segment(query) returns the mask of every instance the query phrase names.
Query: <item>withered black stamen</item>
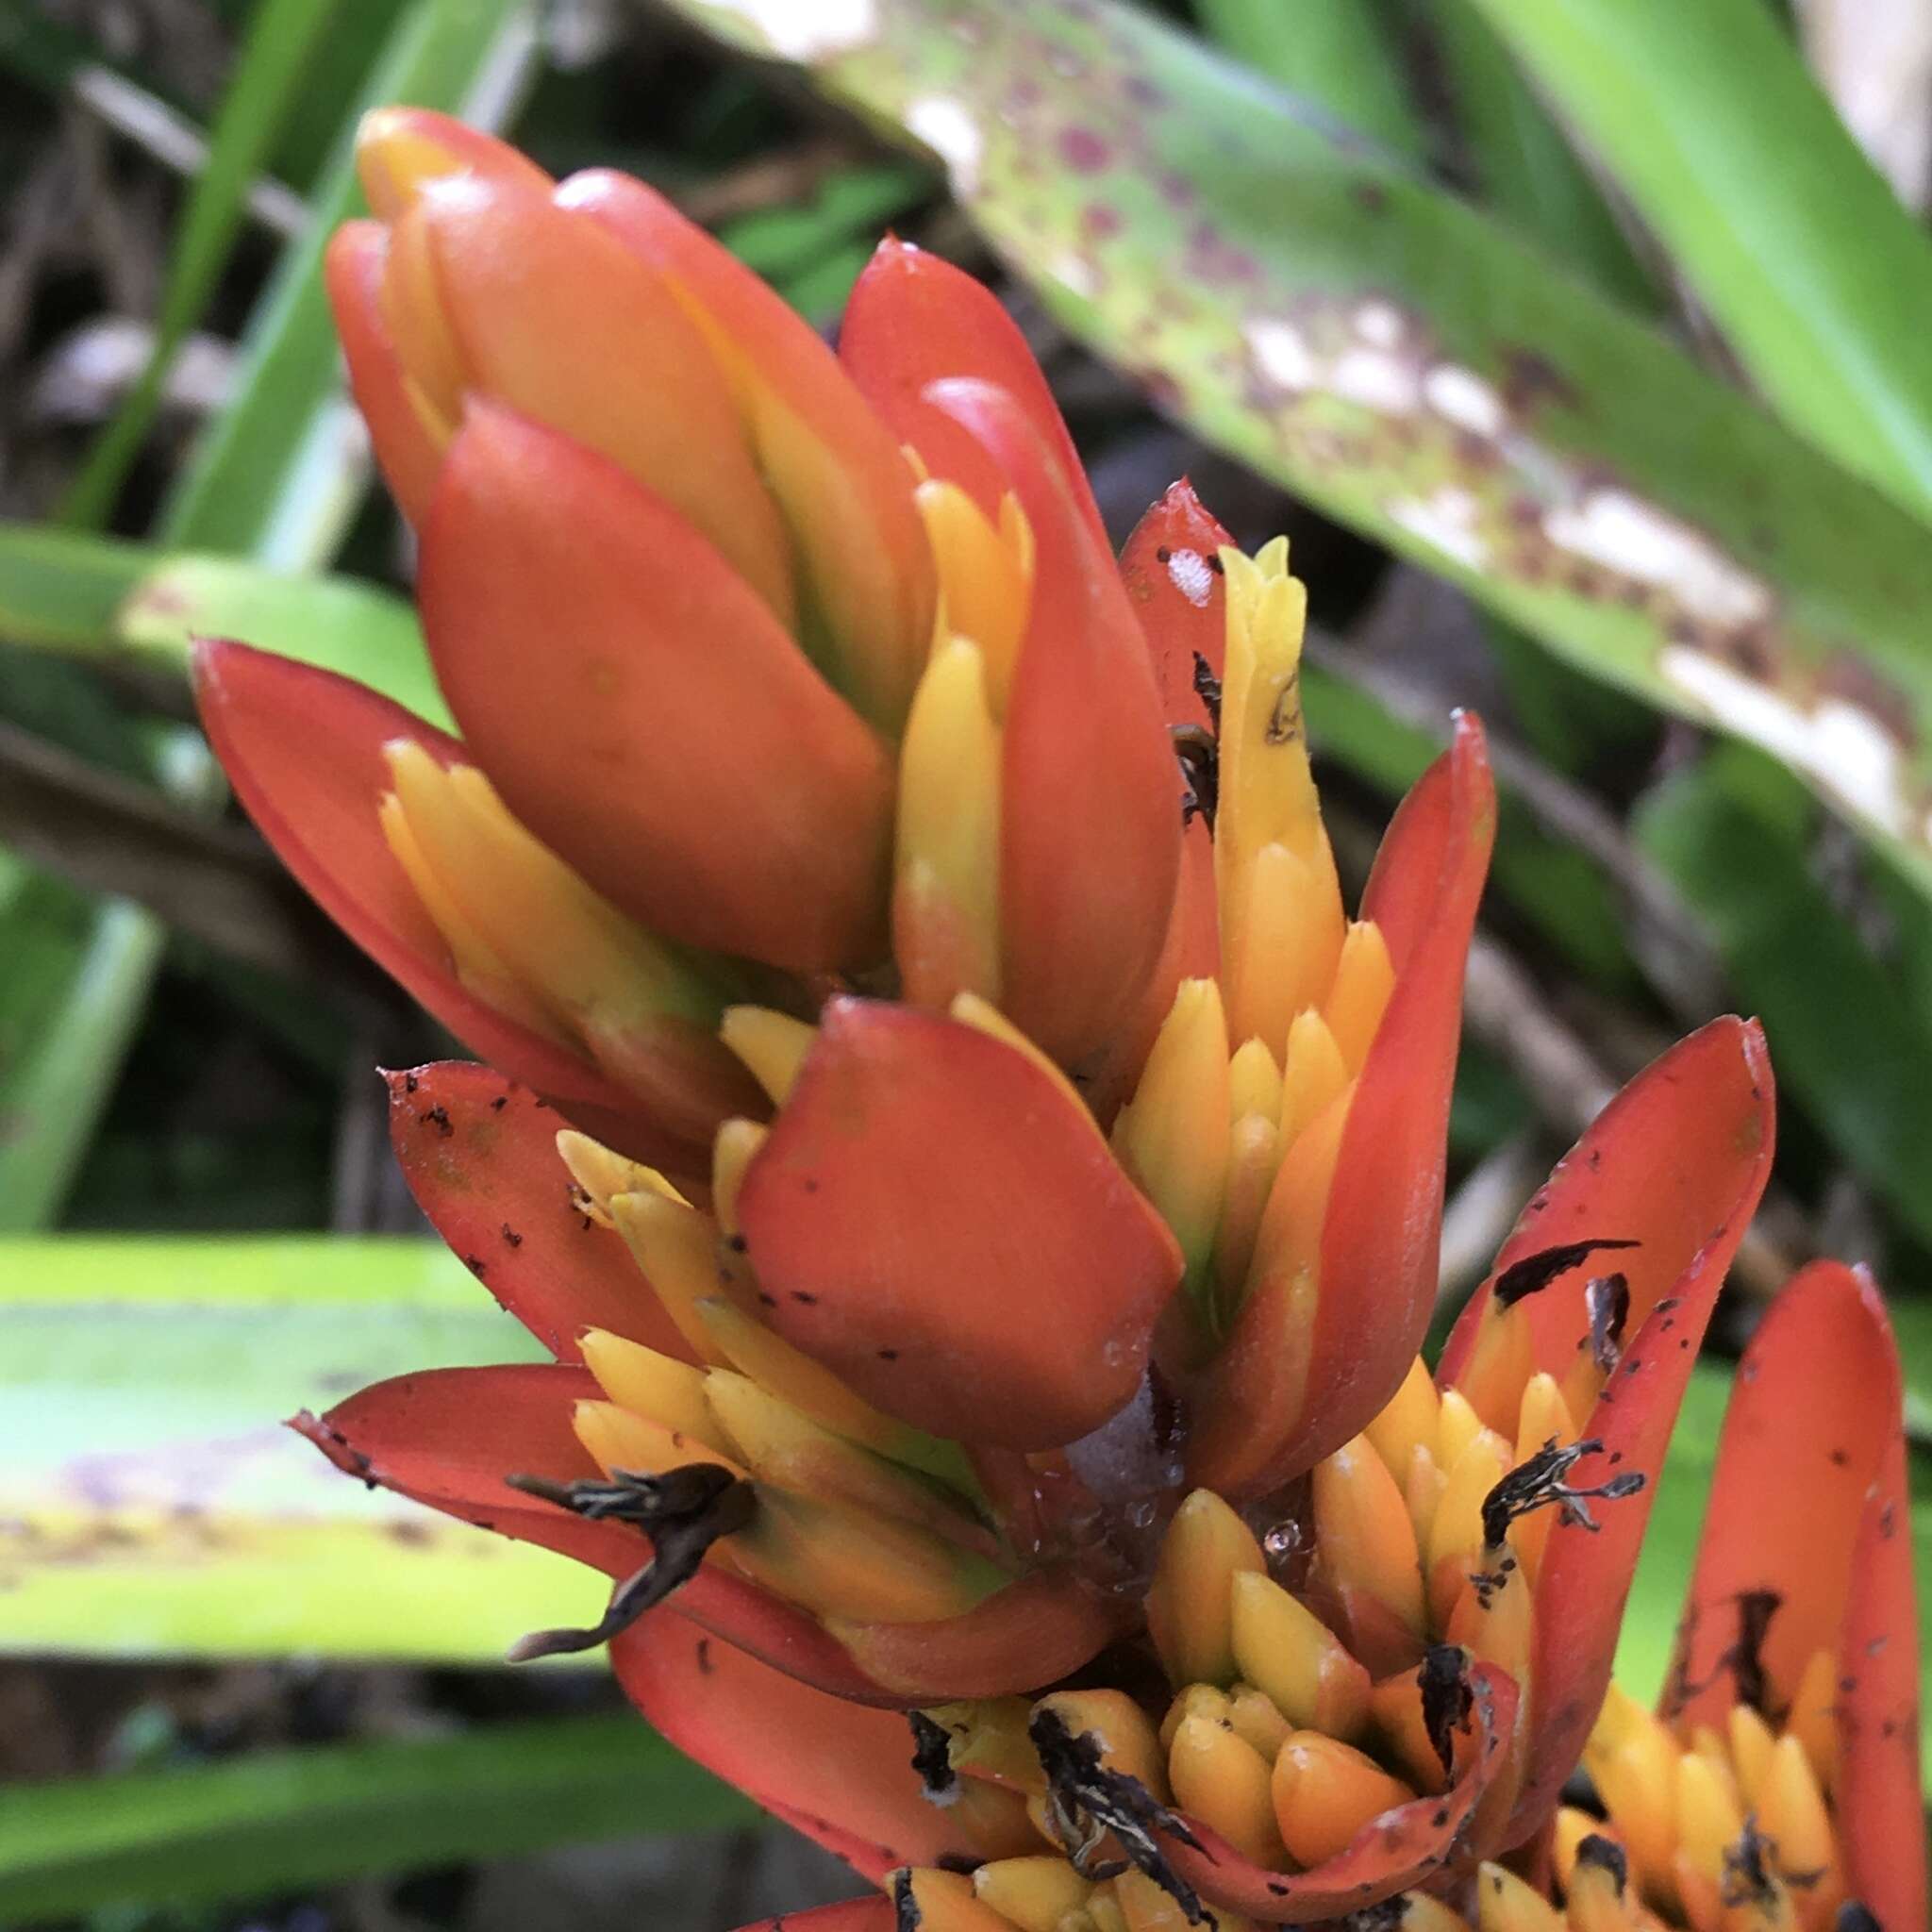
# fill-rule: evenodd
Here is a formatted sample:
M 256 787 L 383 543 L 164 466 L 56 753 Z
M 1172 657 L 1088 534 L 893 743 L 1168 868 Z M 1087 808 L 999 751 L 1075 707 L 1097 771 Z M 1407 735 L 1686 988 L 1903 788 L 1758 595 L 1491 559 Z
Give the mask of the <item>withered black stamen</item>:
M 1346 1932 L 1399 1932 L 1408 1916 L 1407 1897 L 1406 1893 L 1355 1910 L 1338 1923 Z
M 1426 1651 L 1419 1669 L 1419 1683 L 1425 1731 L 1447 1777 L 1454 1779 L 1454 1734 L 1469 1730 L 1474 1696 L 1468 1679 L 1470 1655 L 1457 1644 L 1437 1644 Z
M 950 1760 L 950 1737 L 944 1727 L 920 1710 L 907 1712 L 915 1746 L 911 1765 L 922 1780 L 923 1793 L 929 1802 L 945 1806 L 958 1795 L 958 1779 Z
M 1192 688 L 1208 712 L 1213 730 L 1218 734 L 1221 725 L 1223 698 L 1223 684 L 1203 654 L 1196 651 L 1193 656 Z
M 1778 1887 L 1771 1868 L 1770 1856 L 1775 1852 L 1775 1844 L 1759 1831 L 1754 1816 L 1747 1816 L 1738 1840 L 1724 1849 L 1721 1900 L 1726 1907 L 1749 1905 L 1771 1906 L 1777 1902 Z
M 607 1479 L 580 1479 L 563 1484 L 541 1476 L 513 1474 L 505 1478 L 508 1486 L 590 1520 L 626 1523 L 644 1530 L 651 1539 L 652 1557 L 641 1568 L 617 1585 L 597 1625 L 587 1629 L 559 1628 L 534 1633 L 521 1640 L 508 1655 L 512 1663 L 591 1649 L 616 1636 L 694 1575 L 711 1543 L 749 1525 L 757 1507 L 754 1489 L 719 1465 L 696 1462 L 656 1475 L 617 1470 Z
M 1219 761 L 1218 744 L 1212 733 L 1201 725 L 1190 724 L 1170 726 L 1170 737 L 1183 777 L 1182 810 L 1183 827 L 1198 814 L 1212 832 L 1218 812 Z
M 1856 1900 L 1847 1900 L 1840 1905 L 1836 1915 L 1834 1932 L 1885 1932 L 1879 1921 L 1868 1907 Z
M 919 1932 L 923 1917 L 912 1889 L 910 1870 L 903 1868 L 893 1875 L 891 1896 L 894 1911 L 895 1932 Z
M 1594 1253 L 1632 1249 L 1641 1244 L 1636 1241 L 1610 1239 L 1573 1242 L 1533 1253 L 1511 1264 L 1496 1279 L 1491 1293 L 1495 1305 L 1504 1308 L 1549 1286 L 1556 1278 L 1585 1261 Z
M 1607 1376 L 1614 1372 L 1619 1363 L 1631 1304 L 1626 1275 L 1620 1272 L 1588 1280 L 1585 1290 L 1585 1303 L 1590 1324 L 1590 1347 L 1594 1365 Z
M 1035 1713 L 1027 1728 L 1048 1783 L 1050 1816 L 1076 1870 L 1090 1879 L 1108 1874 L 1091 1863 L 1102 1839 L 1111 1830 L 1131 1864 L 1173 1897 L 1190 1925 L 1211 1922 L 1194 1890 L 1172 1868 L 1155 1835 L 1162 1831 L 1195 1850 L 1203 1849 L 1184 1820 L 1155 1800 L 1140 1780 L 1105 1765 L 1098 1739 L 1091 1733 L 1074 1734 L 1051 1707 L 1042 1707 Z
M 1628 1863 L 1626 1852 L 1614 1840 L 1601 1834 L 1590 1833 L 1577 1842 L 1574 1860 L 1576 1868 L 1594 1867 L 1606 1871 L 1610 1874 L 1614 1888 L 1620 1896 L 1626 1890 L 1628 1883 Z
M 1506 1474 L 1488 1493 L 1481 1509 L 1485 1544 L 1492 1549 L 1503 1544 L 1509 1524 L 1524 1515 L 1553 1504 L 1560 1508 L 1565 1521 L 1595 1532 L 1599 1525 L 1588 1507 L 1588 1499 L 1616 1500 L 1641 1491 L 1647 1479 L 1641 1471 L 1622 1471 L 1595 1487 L 1570 1486 L 1563 1479 L 1583 1457 L 1602 1451 L 1603 1443 L 1598 1439 L 1588 1439 L 1564 1448 L 1552 1437 L 1543 1447 Z

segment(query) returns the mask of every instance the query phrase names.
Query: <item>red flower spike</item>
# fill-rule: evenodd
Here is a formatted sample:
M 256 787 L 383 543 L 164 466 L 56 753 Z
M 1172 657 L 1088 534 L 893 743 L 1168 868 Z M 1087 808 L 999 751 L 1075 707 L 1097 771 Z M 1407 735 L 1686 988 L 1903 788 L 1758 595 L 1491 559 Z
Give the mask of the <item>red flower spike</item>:
M 785 1822 L 841 1857 L 875 1883 L 899 1864 L 935 1864 L 941 1857 L 973 1856 L 974 1847 L 958 1841 L 945 1811 L 928 1804 L 911 1762 L 912 1740 L 904 1717 L 830 1697 L 706 1635 L 670 1607 L 650 1612 L 611 1642 L 610 1655 L 619 1681 L 636 1707 L 670 1741 Z
M 841 325 L 839 357 L 866 400 L 903 441 L 916 447 L 931 474 L 959 483 L 993 517 L 1008 482 L 980 442 L 925 398 L 930 384 L 950 378 L 975 378 L 995 385 L 1011 396 L 1068 480 L 1068 489 L 1096 545 L 1108 549 L 1102 519 L 1070 434 L 1034 354 L 1006 308 L 981 282 L 938 257 L 891 237 L 880 243 L 852 291 Z
M 1074 1674 L 1120 1634 L 1129 1620 L 1121 1602 L 1106 1600 L 1067 1574 L 1040 1570 L 998 1591 L 965 1614 L 933 1624 L 840 1624 L 836 1634 L 866 1676 L 911 1705 L 1008 1694 L 1016 1685 L 1045 1685 Z
M 348 367 L 351 390 L 366 425 L 385 481 L 406 518 L 416 526 L 426 513 L 441 453 L 440 440 L 432 433 L 429 417 L 403 366 L 380 301 L 388 253 L 388 234 L 379 223 L 358 220 L 344 225 L 330 238 L 325 256 L 325 286 Z
M 555 1144 L 561 1118 L 534 1095 L 487 1066 L 449 1060 L 389 1074 L 391 1136 L 399 1166 L 414 1198 L 453 1253 L 464 1259 L 498 1302 L 561 1362 L 580 1362 L 578 1339 L 587 1327 L 605 1329 L 681 1359 L 691 1359 L 690 1347 L 641 1274 L 622 1239 L 579 1211 Z
M 775 1300 L 767 1320 L 876 1407 L 937 1433 L 1008 1448 L 1040 1449 L 1076 1440 L 1120 1407 L 1140 1381 L 1154 1316 L 1180 1279 L 1181 1258 L 1171 1233 L 1123 1174 L 1082 1108 L 1024 1055 L 970 1026 L 916 1009 L 841 996 L 825 1006 L 819 1037 L 741 1188 L 737 1211 L 760 1284 Z
M 1481 727 L 1474 716 L 1459 714 L 1450 752 L 1432 765 L 1402 805 L 1382 844 L 1363 902 L 1362 917 L 1379 924 L 1396 970 L 1393 991 L 1351 1104 L 1322 1224 L 1319 1280 L 1305 1371 L 1284 1333 L 1292 1325 L 1288 1281 L 1262 1281 L 1252 1290 L 1198 1407 L 1202 1422 L 1190 1479 L 1226 1491 L 1257 1491 L 1308 1468 L 1357 1432 L 1394 1392 L 1414 1358 L 1435 1300 L 1446 1147 L 1466 956 L 1494 833 L 1494 795 Z
M 1532 1203 L 1499 1256 L 1498 1274 L 1528 1253 L 1594 1238 L 1638 1241 L 1615 1257 L 1629 1281 L 1631 1310 L 1620 1361 L 1581 1429 L 1604 1446 L 1579 1462 L 1571 1480 L 1583 1490 L 1635 1471 L 1648 1478 L 1643 1489 L 1603 1508 L 1596 1531 L 1565 1518 L 1549 1532 L 1537 1582 L 1531 1731 L 1524 1786 L 1502 1843 L 1519 1843 L 1544 1821 L 1577 1757 L 1607 1687 L 1618 1628 L 1667 1447 L 1698 1348 L 1724 1275 L 1763 1190 L 1774 1152 L 1774 1089 L 1761 1031 L 1755 1024 L 1728 1018 L 1710 1023 L 1653 1063 L 1614 1099 Z M 1545 1317 L 1538 1330 L 1537 1368 L 1568 1368 L 1583 1337 L 1562 1309 L 1584 1299 L 1580 1284 L 1546 1288 L 1515 1306 Z M 1491 1276 L 1460 1321 L 1438 1380 L 1452 1385 L 1494 1280 Z
M 440 680 L 474 756 L 524 824 L 614 903 L 671 938 L 803 971 L 870 961 L 881 947 L 893 782 L 883 746 L 807 660 L 766 607 L 690 524 L 608 460 L 501 408 L 474 404 L 445 458 L 423 543 L 418 600 Z
M 929 648 L 936 591 L 930 551 L 911 495 L 915 479 L 891 430 L 874 417 L 826 344 L 774 291 L 646 185 L 624 175 L 595 170 L 575 175 L 558 192 L 558 205 L 588 213 L 668 280 L 691 309 L 738 395 L 766 477 L 798 544 L 808 590 L 822 608 L 842 690 L 874 724 L 892 730 L 903 718 Z
M 1877 1288 L 1863 1272 L 1824 1260 L 1803 1270 L 1773 1303 L 1746 1351 L 1732 1389 L 1664 1714 L 1680 1724 L 1723 1724 L 1727 1708 L 1746 1692 L 1736 1669 L 1740 1601 L 1765 1591 L 1777 1603 L 1755 1648 L 1767 1708 L 1790 1706 L 1806 1665 L 1820 1649 L 1840 1657 L 1838 1817 L 1847 1857 L 1849 1890 L 1888 1927 L 1924 1924 L 1927 1900 L 1919 1792 L 1918 1655 L 1897 1347 Z
M 1469 1674 L 1473 1722 L 1455 1735 L 1453 1778 L 1443 1793 L 1420 1797 L 1371 1820 L 1343 1851 L 1317 1867 L 1293 1874 L 1257 1867 L 1203 1825 L 1194 1827 L 1206 1849 L 1195 1852 L 1169 1838 L 1162 1843 L 1173 1868 L 1209 1903 L 1272 1924 L 1306 1924 L 1339 1919 L 1425 1883 L 1433 1874 L 1461 1855 L 1478 1806 L 1507 1766 L 1519 1698 L 1513 1678 L 1491 1665 L 1476 1665 Z
M 663 1132 L 638 1101 L 586 1059 L 498 1012 L 465 988 L 449 962 L 448 949 L 382 836 L 376 808 L 391 783 L 382 746 L 400 738 L 423 746 L 443 765 L 466 761 L 464 746 L 392 702 L 344 677 L 238 643 L 202 639 L 195 646 L 196 692 L 204 727 L 241 801 L 285 865 L 335 922 L 424 1007 L 476 1053 L 567 1109 L 571 1117 L 635 1156 L 683 1173 L 704 1165 L 704 1152 Z
M 424 1371 L 373 1384 L 319 1418 L 304 1413 L 291 1424 L 342 1471 L 461 1520 L 572 1557 L 616 1579 L 628 1575 L 647 1560 L 650 1544 L 637 1532 L 616 1523 L 591 1521 L 529 1498 L 507 1486 L 507 1475 L 525 1473 L 565 1482 L 602 1474 L 576 1439 L 572 1421 L 576 1402 L 601 1399 L 602 1391 L 587 1370 L 566 1365 L 515 1365 Z M 677 1591 L 671 1614 L 724 1640 L 717 1647 L 746 1654 L 832 1698 L 859 1705 L 892 1706 L 903 1701 L 866 1679 L 837 1642 L 809 1616 L 715 1565 L 706 1564 Z
M 969 380 L 937 383 L 927 398 L 973 433 L 999 463 L 1033 529 L 1037 556 L 1029 620 L 1011 684 L 1002 750 L 1001 896 L 1004 1008 L 1010 1018 L 1065 1065 L 1074 1066 L 1104 1050 L 1132 1016 L 1158 960 L 1168 930 L 1179 865 L 1179 778 L 1143 641 L 1111 560 L 1079 519 L 1059 465 L 1011 396 L 987 384 Z

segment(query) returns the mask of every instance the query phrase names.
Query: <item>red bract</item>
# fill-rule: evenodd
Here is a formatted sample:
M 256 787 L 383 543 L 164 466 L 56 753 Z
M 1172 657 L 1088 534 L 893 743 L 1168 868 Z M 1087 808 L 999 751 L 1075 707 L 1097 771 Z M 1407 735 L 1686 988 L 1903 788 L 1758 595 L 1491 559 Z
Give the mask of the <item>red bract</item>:
M 1772 1307 L 1742 1359 L 1725 1420 L 1695 1574 L 1690 1584 L 1662 1714 L 1686 1737 L 1701 1724 L 1723 1730 L 1741 1709 L 1797 1740 L 1832 1801 L 1841 1856 L 1840 1885 L 1890 1929 L 1926 1923 L 1927 1891 L 1919 1758 L 1919 1654 L 1898 1354 L 1879 1293 L 1867 1272 L 1822 1261 L 1800 1273 Z M 1785 1872 L 1801 1870 L 1803 1857 L 1786 1857 Z
M 1148 513 L 1116 566 L 1072 441 L 1023 338 L 985 289 L 919 250 L 888 242 L 858 283 L 839 355 L 650 189 L 603 172 L 562 182 L 434 114 L 374 116 L 361 156 L 375 217 L 335 238 L 329 284 L 379 460 L 421 541 L 419 605 L 459 741 L 353 685 L 229 642 L 201 647 L 203 708 L 243 805 L 344 928 L 502 1073 L 448 1063 L 391 1077 L 397 1153 L 429 1218 L 556 1362 L 402 1376 L 299 1424 L 344 1470 L 598 1567 L 614 1588 L 597 1626 L 526 1639 L 521 1656 L 611 1642 L 625 1688 L 669 1737 L 891 1889 L 902 1926 L 1168 1932 L 1180 1921 L 1310 1923 L 1468 1878 L 1476 1860 L 1540 1833 L 1605 1691 L 1617 1619 L 1689 1362 L 1770 1163 L 1772 1089 L 1755 1027 L 1718 1021 L 1639 1076 L 1539 1195 L 1457 1331 L 1439 1387 L 1415 1357 L 1434 1301 L 1462 974 L 1496 819 L 1481 726 L 1464 715 L 1395 817 L 1352 919 L 1316 793 L 1299 684 L 1306 596 L 1279 540 L 1246 557 L 1182 483 Z M 1897 1625 L 1897 1601 L 1859 1599 L 1860 1630 Z M 1878 1670 L 1868 1725 L 1883 1732 L 1898 1685 Z

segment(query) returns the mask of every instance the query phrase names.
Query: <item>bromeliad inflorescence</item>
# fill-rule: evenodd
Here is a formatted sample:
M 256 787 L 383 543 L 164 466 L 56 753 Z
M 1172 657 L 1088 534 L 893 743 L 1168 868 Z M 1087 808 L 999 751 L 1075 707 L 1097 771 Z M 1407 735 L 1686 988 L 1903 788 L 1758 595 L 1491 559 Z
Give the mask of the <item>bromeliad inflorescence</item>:
M 1298 680 L 1305 597 L 1279 541 L 1244 556 L 1181 483 L 1147 514 L 1116 567 L 1072 443 L 1021 336 L 983 288 L 919 249 L 888 242 L 858 281 L 836 357 L 768 291 L 639 182 L 596 172 L 556 185 L 515 153 L 434 115 L 391 109 L 364 128 L 362 172 L 375 215 L 334 239 L 329 276 L 355 386 L 386 475 L 420 537 L 422 619 L 459 740 L 355 685 L 231 642 L 201 647 L 203 715 L 243 802 L 318 900 L 496 1071 L 451 1062 L 391 1077 L 397 1152 L 429 1218 L 556 1362 L 422 1374 L 377 1386 L 299 1425 L 354 1474 L 603 1568 L 617 1585 L 599 1625 L 530 1639 L 525 1655 L 608 1641 L 629 1694 L 670 1737 L 881 1882 L 876 1923 L 942 1932 L 1163 1932 L 1182 1923 L 1450 1922 L 1503 1884 L 1588 1893 L 1700 1914 L 1706 1843 L 1683 1828 L 1661 1865 L 1607 1781 L 1612 1823 L 1581 1832 L 1557 1806 L 1580 1752 L 1614 1757 L 1624 1706 L 1605 1699 L 1622 1601 L 1689 1366 L 1772 1158 L 1771 1075 L 1754 1025 L 1716 1021 L 1637 1078 L 1533 1201 L 1431 1377 L 1416 1354 L 1433 1302 L 1460 982 L 1495 817 L 1480 727 L 1467 717 L 1400 809 L 1351 919 L 1312 780 Z M 1800 1881 L 1759 1810 L 1724 1854 L 1767 1897 Z M 1822 1897 L 1873 1897 L 1857 1834 L 1840 1834 Z M 1755 1800 L 1755 1732 L 1724 1760 L 1741 1799 Z M 1754 1666 L 1785 1695 L 1783 1650 L 1753 1642 Z

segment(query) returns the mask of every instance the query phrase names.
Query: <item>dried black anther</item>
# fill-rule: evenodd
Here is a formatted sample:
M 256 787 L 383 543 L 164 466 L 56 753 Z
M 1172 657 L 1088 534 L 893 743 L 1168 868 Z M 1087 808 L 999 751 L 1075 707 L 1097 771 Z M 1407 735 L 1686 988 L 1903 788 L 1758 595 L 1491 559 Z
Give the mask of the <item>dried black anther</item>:
M 1222 681 L 1203 654 L 1196 651 L 1193 655 L 1192 688 L 1208 712 L 1213 729 L 1218 734 L 1222 719 L 1223 689 Z
M 1474 1697 L 1469 1680 L 1470 1655 L 1457 1644 L 1437 1644 L 1424 1653 L 1418 1674 L 1425 1732 L 1448 1779 L 1454 1777 L 1454 1735 L 1470 1728 Z
M 1219 751 L 1214 733 L 1198 724 L 1170 726 L 1171 741 L 1183 776 L 1182 821 L 1184 827 L 1198 814 L 1212 832 L 1217 818 L 1219 787 Z
M 1747 1816 L 1738 1840 L 1724 1849 L 1721 1897 L 1724 1906 L 1776 1906 L 1782 1890 L 1773 1872 L 1771 1857 L 1776 1846 L 1757 1827 L 1755 1816 Z
M 1847 1900 L 1840 1906 L 1835 1920 L 1834 1932 L 1885 1932 L 1879 1921 L 1868 1907 L 1856 1900 Z
M 1624 1849 L 1613 1840 L 1601 1834 L 1591 1833 L 1581 1839 L 1575 1847 L 1574 1863 L 1577 1868 L 1594 1867 L 1609 1873 L 1614 1888 L 1620 1896 L 1626 1890 L 1628 1883 L 1628 1859 Z
M 1407 1894 L 1404 1893 L 1357 1909 L 1339 1922 L 1346 1932 L 1399 1932 L 1408 1916 Z
M 655 1475 L 618 1470 L 608 1479 L 580 1479 L 563 1484 L 541 1476 L 513 1474 L 505 1478 L 508 1486 L 589 1520 L 631 1524 L 649 1534 L 653 1554 L 642 1567 L 616 1586 L 603 1617 L 593 1628 L 543 1630 L 522 1639 L 508 1654 L 511 1663 L 592 1649 L 617 1635 L 694 1575 L 710 1543 L 748 1526 L 757 1507 L 754 1489 L 720 1465 L 695 1462 Z
M 923 1916 L 912 1890 L 912 1874 L 908 1869 L 900 1869 L 892 1877 L 891 1898 L 894 1910 L 895 1932 L 919 1932 Z
M 1091 1733 L 1074 1734 L 1051 1707 L 1041 1707 L 1032 1717 L 1027 1730 L 1048 1782 L 1048 1812 L 1054 1829 L 1075 1870 L 1091 1881 L 1117 1874 L 1121 1867 L 1095 1863 L 1098 1848 L 1109 1830 L 1133 1866 L 1170 1895 L 1191 1925 L 1211 1923 L 1196 1892 L 1173 1868 L 1155 1836 L 1162 1831 L 1196 1851 L 1203 1849 L 1185 1821 L 1158 1802 L 1139 1780 L 1104 1764 L 1099 1740 Z
M 1607 1376 L 1615 1371 L 1621 1358 L 1621 1345 L 1628 1319 L 1631 1303 L 1626 1276 L 1620 1272 L 1588 1280 L 1585 1290 L 1585 1304 L 1590 1324 L 1590 1348 L 1594 1365 Z
M 1596 1253 L 1635 1248 L 1641 1244 L 1634 1240 L 1600 1240 L 1573 1242 L 1533 1253 L 1511 1264 L 1496 1279 L 1491 1292 L 1495 1306 L 1507 1308 L 1518 1301 L 1549 1286 L 1553 1281 Z
M 1588 1439 L 1565 1447 L 1552 1438 L 1536 1453 L 1509 1472 L 1487 1494 L 1481 1511 L 1486 1547 L 1501 1547 L 1510 1524 L 1525 1514 L 1553 1504 L 1561 1509 L 1564 1521 L 1595 1532 L 1599 1525 L 1588 1507 L 1588 1499 L 1617 1500 L 1639 1492 L 1648 1480 L 1641 1471 L 1622 1471 L 1594 1487 L 1573 1486 L 1562 1480 L 1583 1457 L 1602 1451 L 1601 1440 Z
M 951 1763 L 949 1735 L 944 1727 L 920 1710 L 907 1712 L 915 1748 L 911 1763 L 922 1781 L 924 1796 L 930 1802 L 940 1806 L 950 1805 L 958 1794 L 958 1777 Z

